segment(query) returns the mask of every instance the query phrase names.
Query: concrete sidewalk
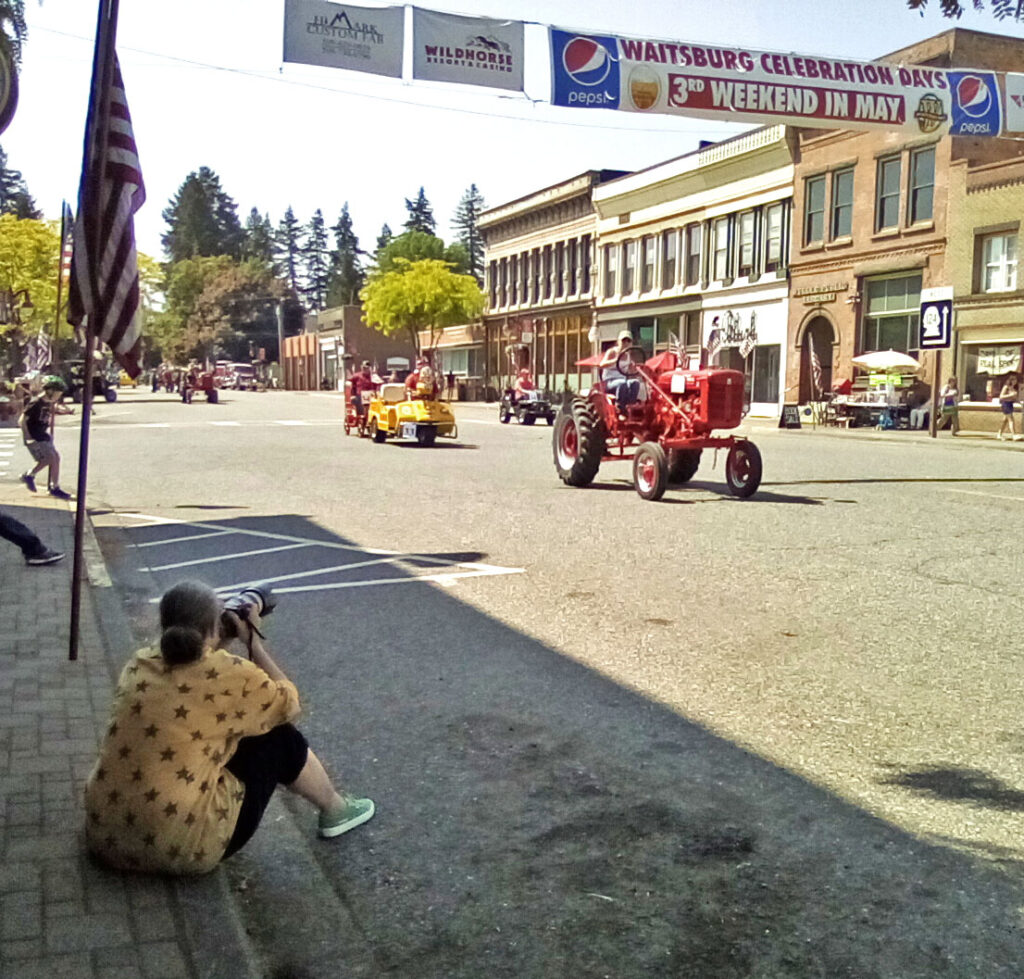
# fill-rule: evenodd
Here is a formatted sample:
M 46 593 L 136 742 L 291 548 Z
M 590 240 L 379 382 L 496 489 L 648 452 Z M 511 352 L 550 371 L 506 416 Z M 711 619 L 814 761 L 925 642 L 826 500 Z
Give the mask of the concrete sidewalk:
M 0 853 L 0 975 L 5 979 L 207 977 L 219 979 L 254 975 L 252 954 L 233 909 L 225 875 L 219 870 L 205 878 L 181 881 L 114 874 L 92 860 L 84 850 L 82 790 L 106 725 L 113 682 L 132 649 L 132 638 L 88 528 L 87 564 L 92 582 L 83 585 L 81 639 L 78 661 L 67 660 L 74 507 L 41 494 L 33 497 L 19 483 L 0 482 L 0 509 L 31 527 L 48 546 L 67 552 L 65 561 L 49 567 L 27 567 L 17 547 L 0 540 Z

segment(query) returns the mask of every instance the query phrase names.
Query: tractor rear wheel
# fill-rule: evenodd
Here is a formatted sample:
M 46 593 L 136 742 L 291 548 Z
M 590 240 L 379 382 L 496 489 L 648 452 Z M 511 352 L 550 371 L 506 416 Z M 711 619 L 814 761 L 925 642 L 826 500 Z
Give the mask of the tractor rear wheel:
M 594 407 L 587 401 L 576 397 L 558 416 L 553 430 L 553 457 L 558 475 L 568 486 L 581 487 L 589 485 L 596 476 L 606 449 L 606 441 L 603 425 Z
M 669 481 L 673 483 L 684 483 L 693 478 L 699 467 L 702 451 L 698 449 L 685 450 L 679 449 L 668 451 L 668 465 Z
M 387 437 L 386 433 L 380 430 L 378 425 L 377 418 L 372 418 L 369 423 L 369 434 L 375 443 L 383 443 Z
M 762 476 L 762 459 L 759 451 L 753 443 L 745 440 L 734 442 L 726 461 L 726 478 L 730 493 L 739 498 L 746 499 L 753 495 L 759 487 Z
M 668 484 L 668 460 L 664 449 L 656 442 L 644 442 L 637 448 L 633 462 L 633 474 L 635 489 L 642 498 L 649 501 L 657 501 L 663 496 Z

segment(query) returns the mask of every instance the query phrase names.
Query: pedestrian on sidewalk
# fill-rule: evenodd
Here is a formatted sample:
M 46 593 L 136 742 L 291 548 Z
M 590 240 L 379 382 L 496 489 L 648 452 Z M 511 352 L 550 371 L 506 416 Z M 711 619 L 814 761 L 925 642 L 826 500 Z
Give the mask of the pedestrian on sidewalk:
M 251 838 L 278 783 L 319 808 L 319 836 L 335 837 L 365 822 L 375 814 L 373 801 L 339 794 L 301 733 L 290 723 L 299 712 L 298 692 L 261 643 L 258 618 L 251 608 L 245 618 L 224 611 L 218 596 L 204 583 L 186 581 L 172 587 L 160 600 L 161 637 L 157 648 L 140 649 L 123 669 L 114 697 L 111 722 L 86 787 L 86 844 L 102 861 L 121 869 L 186 875 L 206 873 Z M 249 658 L 229 654 L 221 645 L 222 618 L 226 614 Z
M 20 548 L 27 564 L 33 566 L 50 565 L 58 562 L 64 558 L 64 553 L 48 548 L 30 528 L 16 519 L 0 511 L 0 536 L 14 544 Z
M 942 420 L 949 419 L 951 435 L 956 436 L 959 430 L 958 405 L 960 394 L 956 377 L 950 377 L 940 393 L 940 411 Z
M 1016 372 L 1010 372 L 1006 377 L 999 394 L 999 400 L 1003 416 L 997 436 L 998 440 L 1003 440 L 1005 432 L 1008 428 L 1010 440 L 1018 440 L 1014 425 L 1014 407 L 1020 396 L 1019 385 L 1019 378 Z
M 59 377 L 51 375 L 45 379 L 42 393 L 28 403 L 20 419 L 20 425 L 25 446 L 37 464 L 33 469 L 22 474 L 21 480 L 32 493 L 37 492 L 35 478 L 42 469 L 48 469 L 48 491 L 51 496 L 67 500 L 72 497 L 59 486 L 60 458 L 51 435 L 51 419 L 55 413 L 70 413 L 70 409 L 61 409 L 60 402 L 67 390 L 65 382 Z

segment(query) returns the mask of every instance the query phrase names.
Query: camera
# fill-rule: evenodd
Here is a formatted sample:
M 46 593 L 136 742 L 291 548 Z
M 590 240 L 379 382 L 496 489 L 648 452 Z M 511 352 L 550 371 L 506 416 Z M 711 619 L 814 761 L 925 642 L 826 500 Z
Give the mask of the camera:
M 260 617 L 269 615 L 278 604 L 272 588 L 268 583 L 262 582 L 244 588 L 226 597 L 223 604 L 224 613 L 221 618 L 221 638 L 230 639 L 238 637 L 235 626 L 228 613 L 233 613 L 246 622 L 252 609 Z

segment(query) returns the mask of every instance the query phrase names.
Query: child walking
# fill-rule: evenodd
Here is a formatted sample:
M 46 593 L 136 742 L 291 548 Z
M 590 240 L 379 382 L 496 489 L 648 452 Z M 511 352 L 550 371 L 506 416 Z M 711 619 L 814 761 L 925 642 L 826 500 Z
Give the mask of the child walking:
M 72 497 L 59 486 L 60 456 L 56 449 L 50 432 L 51 418 L 67 389 L 65 382 L 57 376 L 50 376 L 45 379 L 42 394 L 29 402 L 19 420 L 25 445 L 37 464 L 32 470 L 22 474 L 21 480 L 31 492 L 36 492 L 35 476 L 42 470 L 48 468 L 48 490 L 50 495 L 60 499 L 68 500 Z

